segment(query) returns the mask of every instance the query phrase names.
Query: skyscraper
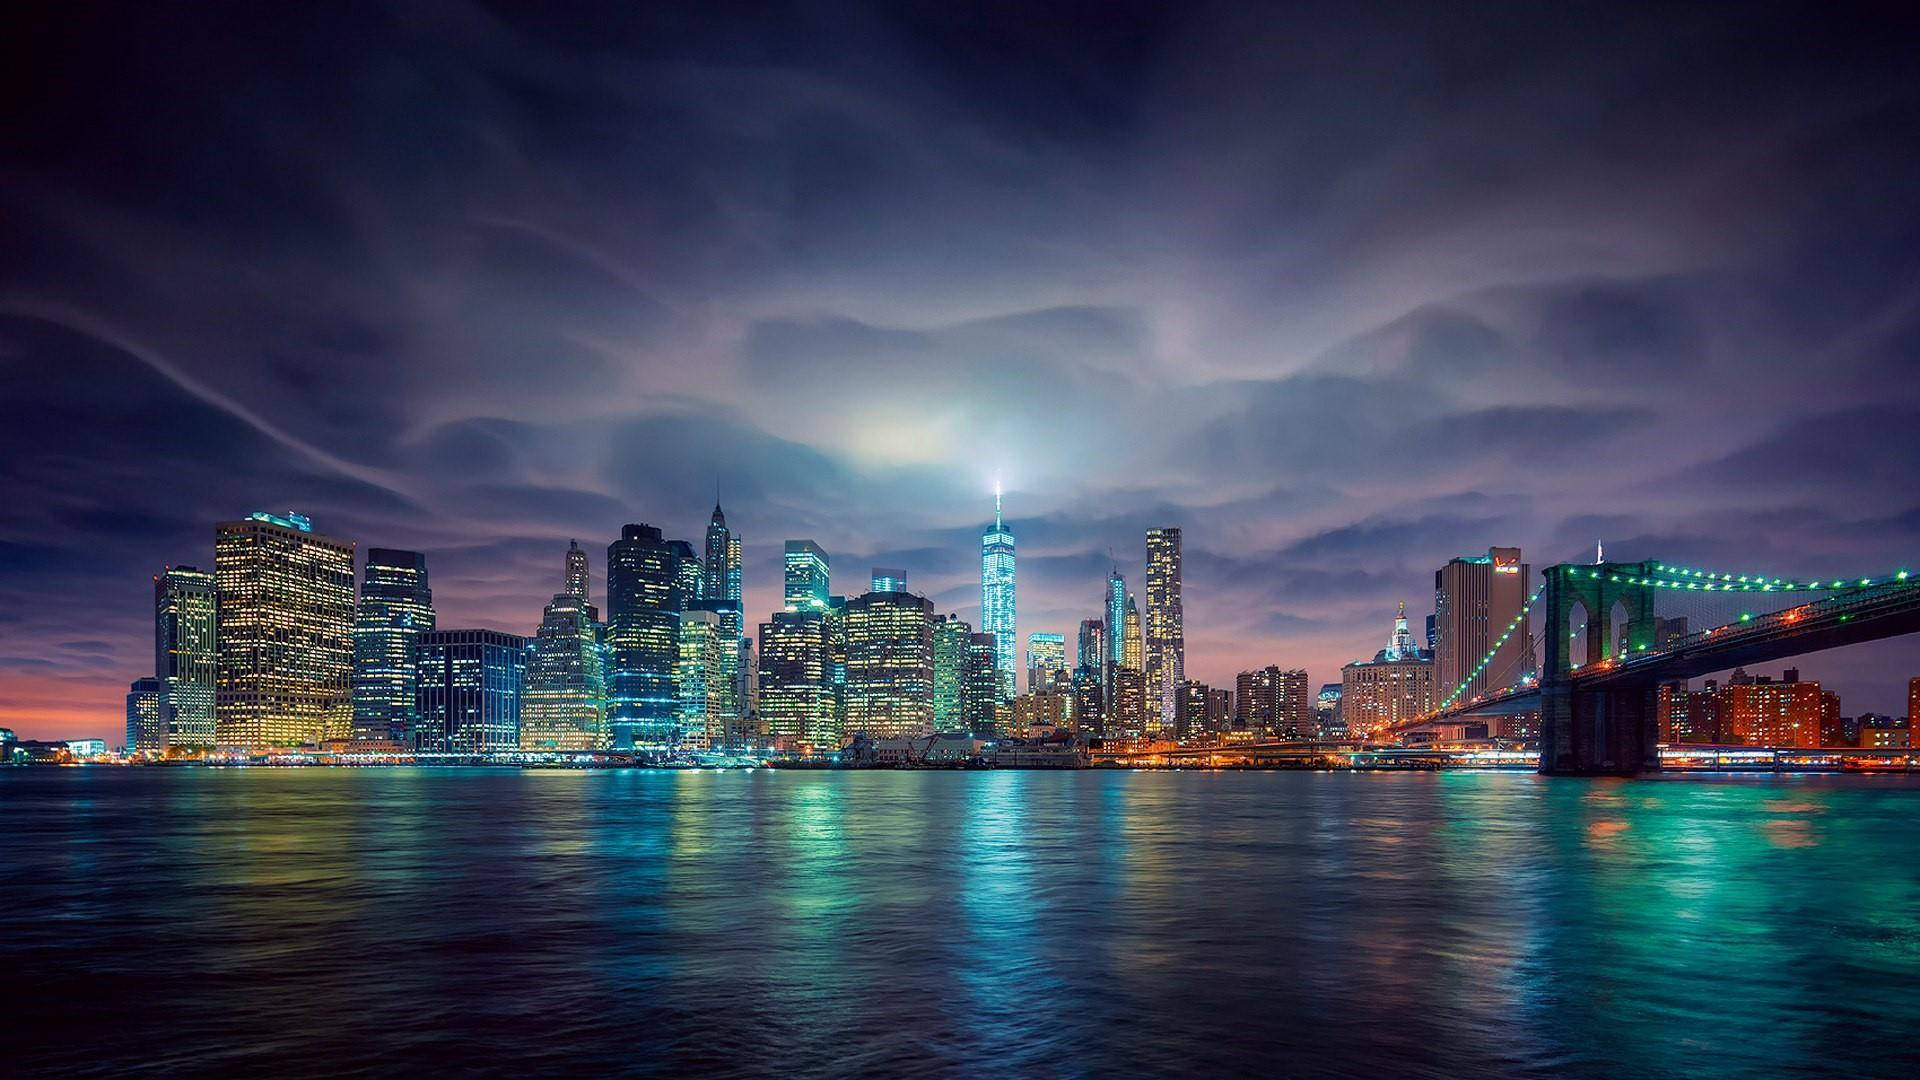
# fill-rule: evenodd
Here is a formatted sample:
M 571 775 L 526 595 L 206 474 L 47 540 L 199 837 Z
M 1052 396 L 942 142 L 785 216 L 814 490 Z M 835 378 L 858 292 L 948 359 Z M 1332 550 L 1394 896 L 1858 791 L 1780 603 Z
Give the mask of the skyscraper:
M 1458 696 L 1462 701 L 1507 686 L 1536 669 L 1526 606 L 1531 568 L 1522 561 L 1521 548 L 1495 548 L 1483 556 L 1455 557 L 1435 573 L 1435 607 L 1433 639 L 1435 694 L 1445 701 L 1462 682 L 1468 685 Z M 1498 640 L 1518 618 L 1520 624 L 1502 644 Z M 1491 651 L 1491 657 L 1484 670 L 1474 671 Z
M 1078 635 L 1074 667 L 1077 671 L 1086 670 L 1098 675 L 1104 672 L 1107 662 L 1105 623 L 1100 619 L 1084 619 L 1080 624 Z
M 353 687 L 354 733 L 356 739 L 386 741 L 413 746 L 412 730 L 416 717 L 417 635 L 437 627 L 425 556 L 417 552 L 370 547 L 366 554 L 354 633 L 354 664 Z
M 1028 668 L 1027 689 L 1029 693 L 1064 689 L 1068 679 L 1065 638 L 1063 634 L 1036 632 L 1028 635 L 1027 656 Z
M 125 726 L 125 746 L 128 752 L 159 752 L 167 749 L 168 734 L 165 716 L 165 696 L 162 681 L 153 677 L 144 677 L 133 681 L 126 699 Z
M 1001 701 L 998 662 L 998 638 L 988 633 L 972 633 L 967 640 L 967 657 L 962 676 L 961 728 L 977 737 L 990 738 L 997 734 L 997 712 Z
M 1236 678 L 1234 701 L 1235 705 L 1234 728 L 1245 731 L 1256 737 L 1271 737 L 1278 730 L 1280 710 L 1279 698 L 1281 671 L 1276 664 L 1255 670 L 1239 672 Z
M 1169 736 L 1175 731 L 1178 693 L 1184 678 L 1184 621 L 1182 599 L 1181 529 L 1174 527 L 1151 529 L 1147 531 L 1146 606 L 1143 640 L 1149 714 L 1149 724 L 1157 721 L 1160 733 Z
M 521 748 L 531 750 L 580 751 L 603 749 L 608 745 L 606 659 L 599 628 L 585 597 L 563 590 L 544 608 L 539 628 L 530 644 L 521 709 Z M 573 559 L 569 552 L 569 585 Z
M 191 566 L 170 567 L 155 578 L 156 676 L 160 686 L 165 746 L 199 750 L 211 749 L 216 741 L 215 705 L 218 665 L 217 638 L 217 592 L 214 576 Z
M 1141 672 L 1135 668 L 1124 666 L 1114 669 L 1112 674 L 1113 690 L 1112 700 L 1106 720 L 1106 734 L 1108 738 L 1139 739 L 1147 734 L 1145 683 Z
M 807 605 L 775 613 L 759 629 L 759 715 L 769 737 L 796 742 L 816 752 L 832 752 L 841 742 L 829 636 L 830 613 L 824 606 L 812 606 L 809 599 Z
M 1141 620 L 1133 597 L 1130 593 L 1126 600 L 1126 608 L 1123 618 L 1121 665 L 1140 673 L 1143 669 L 1143 646 Z
M 711 749 L 736 747 L 739 733 L 738 714 L 730 710 L 728 682 L 732 679 L 732 650 L 722 647 L 725 630 L 720 613 L 696 606 L 681 613 L 675 681 L 677 698 L 677 734 L 673 742 Z
M 521 741 L 521 709 L 527 659 L 526 640 L 520 636 L 482 629 L 436 630 L 421 632 L 416 641 L 418 660 L 418 717 L 415 734 L 419 750 L 445 753 L 478 754 L 517 749 Z
M 748 655 L 742 597 L 742 542 L 729 530 L 721 505 L 716 501 L 705 535 L 705 558 L 700 606 L 717 614 L 722 628 L 723 661 L 730 676 L 725 682 L 717 703 L 726 718 L 721 725 L 730 731 L 737 731 L 746 715 Z
M 870 592 L 907 592 L 906 573 L 903 569 L 893 567 L 877 567 L 872 567 Z
M 784 605 L 788 610 L 819 609 L 827 605 L 830 592 L 829 560 L 826 552 L 811 539 L 790 539 L 785 542 L 783 557 L 784 583 Z
M 867 593 L 847 603 L 846 729 L 850 732 L 861 732 L 876 737 L 923 734 L 933 729 L 933 601 L 905 592 Z
M 1118 571 L 1117 566 L 1111 571 L 1107 584 L 1105 624 L 1106 629 L 1109 666 L 1121 666 L 1126 664 L 1125 647 L 1125 632 L 1126 614 L 1130 607 L 1124 579 Z
M 245 519 L 216 524 L 215 559 L 218 615 L 216 717 L 217 744 L 250 749 L 296 746 L 348 735 L 352 721 L 354 544 L 314 533 L 310 519 L 296 513 L 281 517 L 257 511 Z
M 587 554 L 579 548 L 576 540 L 570 540 L 569 549 L 566 556 L 563 592 L 584 601 L 590 600 L 590 578 Z
M 934 628 L 934 722 L 937 731 L 948 732 L 964 730 L 963 709 L 964 689 L 970 637 L 974 636 L 971 626 L 952 614 L 936 616 Z
M 675 732 L 678 701 L 674 688 L 674 674 L 678 661 L 679 611 L 684 607 L 682 571 L 687 559 L 652 526 L 632 523 L 623 527 L 621 539 L 609 545 L 607 561 L 608 618 L 606 636 L 610 669 L 608 693 L 608 727 L 614 749 L 665 748 Z
M 985 529 L 982 536 L 982 630 L 993 635 L 996 642 L 996 668 L 1001 697 L 1009 700 L 1015 695 L 1017 658 L 1015 537 L 1011 528 L 1004 523 L 1002 513 L 1002 492 L 996 483 L 994 522 Z
M 1276 735 L 1285 739 L 1308 739 L 1314 737 L 1316 726 L 1313 719 L 1314 698 L 1309 689 L 1308 673 L 1302 669 L 1285 669 L 1278 672 L 1276 703 Z

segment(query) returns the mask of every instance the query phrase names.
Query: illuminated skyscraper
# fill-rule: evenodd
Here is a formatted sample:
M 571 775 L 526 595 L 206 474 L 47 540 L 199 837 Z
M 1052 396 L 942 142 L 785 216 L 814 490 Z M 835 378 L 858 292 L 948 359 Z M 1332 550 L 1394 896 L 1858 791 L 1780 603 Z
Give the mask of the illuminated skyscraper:
M 418 749 L 431 752 L 477 754 L 517 749 L 521 741 L 521 709 L 527 661 L 525 638 L 486 629 L 430 630 L 419 634 L 416 644 L 418 659 L 418 718 L 414 731 Z
M 982 534 L 982 630 L 993 635 L 996 642 L 996 668 L 1001 698 L 1012 699 L 1016 689 L 1017 642 L 1016 637 L 1016 577 L 1014 532 L 1003 522 L 1001 490 L 996 483 L 994 521 Z
M 1100 668 L 1082 665 L 1074 672 L 1071 683 L 1074 722 L 1077 729 L 1093 737 L 1100 737 L 1104 734 L 1105 720 L 1105 689 Z
M 607 561 L 608 618 L 606 634 L 609 664 L 608 725 L 614 749 L 661 748 L 668 746 L 677 727 L 678 700 L 673 684 L 677 663 L 679 614 L 684 605 L 682 571 L 687 559 L 652 526 L 631 523 L 622 529 L 622 538 L 609 546 Z
M 570 540 L 566 561 L 563 592 L 584 601 L 590 600 L 590 578 L 587 554 L 578 547 L 577 541 Z
M 739 715 L 729 709 L 732 650 L 723 647 L 725 630 L 720 613 L 697 606 L 682 612 L 679 628 L 679 653 L 675 676 L 677 699 L 677 734 L 671 741 L 700 748 L 719 749 L 739 745 Z
M 165 695 L 162 683 L 157 678 L 145 677 L 133 681 L 126 699 L 125 726 L 125 746 L 128 752 L 159 752 L 167 749 L 168 732 L 165 717 Z
M 1124 666 L 1127 662 L 1124 651 L 1126 616 L 1130 606 L 1124 579 L 1115 567 L 1110 573 L 1107 586 L 1105 623 L 1109 666 Z
M 355 622 L 353 694 L 355 738 L 413 745 L 412 730 L 416 715 L 417 635 L 437 627 L 425 556 L 418 552 L 371 548 L 367 552 Z
M 1110 710 L 1106 718 L 1106 734 L 1108 738 L 1139 739 L 1147 734 L 1145 683 L 1141 672 L 1135 668 L 1124 666 L 1113 669 L 1112 674 L 1113 693 Z
M 161 688 L 165 747 L 206 750 L 215 744 L 215 701 L 218 667 L 217 637 L 218 607 L 215 577 L 190 566 L 171 567 L 155 578 L 156 652 L 156 675 Z
M 816 752 L 832 752 L 841 742 L 829 639 L 829 611 L 810 605 L 774 613 L 759 629 L 759 718 L 769 737 L 795 742 Z
M 1466 701 L 1485 692 L 1503 688 L 1535 670 L 1528 614 L 1521 610 L 1527 602 L 1530 574 L 1519 548 L 1491 548 L 1485 556 L 1455 557 L 1435 573 L 1434 658 L 1435 694 L 1444 701 L 1464 682 L 1468 684 L 1458 697 Z M 1502 644 L 1497 641 L 1518 618 L 1519 624 Z M 1475 670 L 1492 653 L 1483 670 Z
M 1123 619 L 1122 648 L 1122 666 L 1141 672 L 1143 663 L 1143 646 L 1141 621 L 1133 596 L 1129 595 L 1126 600 L 1126 608 Z
M 1146 604 L 1143 641 L 1150 724 L 1157 722 L 1160 734 L 1170 736 L 1175 730 L 1179 688 L 1184 679 L 1184 622 L 1182 597 L 1181 530 L 1176 527 L 1151 529 L 1147 531 Z
M 1098 674 L 1103 672 L 1107 662 L 1105 624 L 1101 619 L 1084 619 L 1079 626 L 1074 668 L 1076 672 L 1086 670 Z
M 961 728 L 978 737 L 987 738 L 996 735 L 997 713 L 1001 700 L 998 667 L 998 644 L 995 635 L 975 632 L 968 637 L 966 662 L 962 675 Z
M 529 750 L 587 751 L 607 748 L 609 737 L 607 723 L 605 651 L 593 613 L 585 598 L 568 591 L 557 594 L 544 609 L 540 626 L 530 645 L 521 711 L 521 748 Z
M 830 592 L 829 560 L 827 554 L 820 546 L 810 539 L 792 539 L 786 541 L 784 547 L 784 605 L 788 610 L 821 609 L 827 605 Z
M 907 592 L 907 580 L 905 570 L 895 567 L 877 567 L 872 567 L 870 592 Z
M 354 544 L 314 533 L 310 519 L 296 513 L 282 517 L 258 511 L 247 518 L 216 525 L 215 574 L 218 597 L 218 667 L 215 711 L 217 744 L 250 749 L 297 746 L 348 735 L 352 722 Z
M 737 730 L 746 714 L 748 656 L 742 597 L 742 547 L 740 538 L 730 532 L 720 504 L 716 502 L 706 531 L 700 606 L 718 614 L 723 632 L 724 661 L 731 676 L 720 691 L 719 706 L 727 718 L 723 725 L 729 730 Z M 692 597 L 685 599 L 690 607 Z
M 846 618 L 847 664 L 846 687 L 846 730 L 878 737 L 922 734 L 933 730 L 933 601 L 905 592 L 869 593 L 848 602 Z
M 974 635 L 971 626 L 953 614 L 936 616 L 934 628 L 934 721 L 936 729 L 942 732 L 966 730 L 963 715 L 964 692 L 969 652 L 969 639 Z
M 1029 693 L 1064 689 L 1068 679 L 1065 636 L 1057 633 L 1034 632 L 1028 635 L 1027 658 L 1028 666 L 1027 689 Z

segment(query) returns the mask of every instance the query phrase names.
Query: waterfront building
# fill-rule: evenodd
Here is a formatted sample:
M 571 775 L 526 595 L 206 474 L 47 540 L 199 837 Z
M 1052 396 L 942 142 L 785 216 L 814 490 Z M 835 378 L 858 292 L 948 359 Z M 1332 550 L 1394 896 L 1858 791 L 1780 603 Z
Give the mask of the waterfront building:
M 842 741 L 837 707 L 838 697 L 833 680 L 828 609 L 809 605 L 774 613 L 759 628 L 758 717 L 767 734 L 776 739 L 798 743 L 814 751 L 835 751 Z
M 1135 668 L 1124 666 L 1112 669 L 1112 697 L 1106 723 L 1108 738 L 1139 739 L 1149 735 L 1148 724 L 1146 686 L 1143 674 Z
M 314 744 L 348 736 L 352 721 L 354 590 L 354 544 L 313 532 L 311 520 L 293 512 L 284 517 L 257 511 L 248 518 L 216 524 L 215 551 L 218 626 L 215 713 L 217 745 L 253 750 Z
M 1029 692 L 1062 689 L 1068 680 L 1065 637 L 1056 633 L 1035 632 L 1029 634 L 1027 646 L 1027 688 Z
M 416 641 L 418 660 L 418 718 L 415 731 L 417 749 L 430 752 L 480 754 L 518 749 L 521 741 L 521 715 L 528 651 L 524 637 L 485 629 L 434 630 L 420 633 Z
M 1457 698 L 1464 701 L 1509 685 L 1538 670 L 1530 638 L 1530 614 L 1524 610 L 1532 577 L 1519 547 L 1493 547 L 1483 556 L 1457 556 L 1435 572 L 1435 611 L 1430 645 L 1434 656 L 1435 693 L 1438 700 L 1446 700 L 1465 683 Z M 1517 618 L 1519 625 L 1501 642 Z M 1475 670 L 1486 659 L 1484 670 Z
M 930 599 L 906 592 L 867 593 L 846 603 L 846 730 L 876 737 L 921 734 L 933 729 L 933 603 Z
M 1871 713 L 1867 713 L 1858 718 L 1857 731 L 1853 745 L 1868 749 L 1905 749 L 1913 746 L 1911 717 L 1899 718 Z
M 739 715 L 729 709 L 732 651 L 722 645 L 726 634 L 720 613 L 701 605 L 682 612 L 678 634 L 679 654 L 674 678 L 678 702 L 676 731 L 669 741 L 675 745 L 706 749 L 734 748 L 741 745 Z
M 1233 717 L 1231 708 L 1232 694 L 1224 688 L 1215 689 L 1202 682 L 1190 680 L 1183 683 L 1177 718 L 1177 737 L 1183 739 L 1221 736 L 1233 727 Z
M 1371 737 L 1396 724 L 1411 721 L 1432 712 L 1435 701 L 1432 653 L 1417 646 L 1410 631 L 1402 602 L 1389 644 L 1371 659 L 1353 661 L 1342 668 L 1341 710 L 1350 735 Z
M 165 713 L 165 695 L 162 682 L 155 677 L 144 677 L 133 681 L 126 697 L 125 720 L 125 747 L 128 752 L 164 752 L 168 745 L 168 734 Z
M 216 745 L 216 695 L 218 675 L 218 601 L 215 577 L 192 566 L 169 567 L 154 579 L 156 677 L 160 685 L 165 747 L 205 751 Z
M 569 540 L 569 549 L 566 555 L 563 585 L 563 592 L 582 601 L 590 601 L 590 574 L 588 557 L 585 551 L 579 548 L 577 540 Z
M 1003 700 L 1012 698 L 1015 692 L 1017 655 L 1015 537 L 1012 529 L 1004 523 L 1002 512 L 1002 492 L 996 483 L 995 498 L 995 520 L 984 531 L 982 537 L 982 630 L 993 635 L 996 642 L 996 669 L 1000 695 Z
M 662 748 L 670 745 L 677 723 L 678 699 L 672 682 L 678 661 L 678 618 L 686 603 L 687 569 L 699 565 L 684 542 L 668 543 L 657 528 L 642 524 L 624 525 L 621 539 L 608 546 L 607 568 L 608 727 L 613 749 Z
M 877 567 L 872 567 L 870 591 L 875 593 L 888 592 L 907 592 L 907 576 L 905 570 L 893 567 Z
M 1277 665 L 1270 665 L 1264 668 L 1237 673 L 1234 696 L 1235 706 L 1234 728 L 1258 737 L 1271 737 L 1278 731 L 1280 714 L 1279 695 L 1281 671 Z
M 1143 631 L 1144 671 L 1148 689 L 1148 707 L 1150 723 L 1157 723 L 1157 736 L 1172 737 L 1176 728 L 1176 708 L 1180 685 L 1184 680 L 1184 622 L 1182 592 L 1182 530 L 1176 526 L 1147 530 L 1146 609 Z
M 417 552 L 371 547 L 366 554 L 354 627 L 353 722 L 354 738 L 412 746 L 416 715 L 417 635 L 437 627 L 425 556 Z
M 584 594 L 571 592 L 573 558 L 569 551 L 568 590 L 555 595 L 544 609 L 537 633 L 530 644 L 521 710 L 521 748 L 526 750 L 583 751 L 605 749 L 609 743 L 605 649 L 592 607 Z
M 1715 701 L 1721 738 L 1731 744 L 1788 747 L 1816 747 L 1820 745 L 1821 720 L 1828 706 L 1818 681 L 1800 682 L 1797 669 L 1789 668 L 1780 682 L 1765 676 L 1752 676 L 1737 668 L 1725 685 L 1719 688 Z M 1834 697 L 1832 711 L 1837 722 L 1838 699 Z
M 1068 690 L 1042 690 L 1018 696 L 1013 702 L 1013 738 L 1025 738 L 1036 729 L 1057 729 L 1070 728 L 1074 725 L 1073 696 Z
M 827 606 L 830 593 L 829 559 L 827 553 L 811 539 L 791 539 L 785 541 L 783 555 L 784 586 L 783 601 L 787 610 L 819 609 Z
M 977 737 L 990 738 L 996 733 L 1001 684 L 998 669 L 998 640 L 994 634 L 974 633 L 967 638 L 966 659 L 962 674 L 960 728 Z
M 1074 722 L 1077 728 L 1092 737 L 1103 737 L 1105 726 L 1105 688 L 1100 666 L 1076 668 L 1071 684 Z
M 953 613 L 936 616 L 934 628 L 934 720 L 936 731 L 964 731 L 963 702 L 969 640 L 973 635 L 972 627 Z

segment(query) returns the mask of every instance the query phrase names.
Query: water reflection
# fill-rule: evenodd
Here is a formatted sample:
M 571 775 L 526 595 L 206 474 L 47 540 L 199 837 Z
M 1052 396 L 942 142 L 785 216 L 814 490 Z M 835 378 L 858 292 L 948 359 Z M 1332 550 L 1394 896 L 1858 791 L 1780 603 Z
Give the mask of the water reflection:
M 0 898 L 19 918 L 0 939 L 0 958 L 28 1070 L 154 1064 L 198 1071 L 446 1070 L 888 1074 L 1202 1072 L 1699 1074 L 1771 1072 L 1804 1060 L 1870 1074 L 1905 1060 L 1909 1028 L 1895 1002 L 1920 980 L 1920 788 L 1900 777 L 1583 782 L 1505 775 L 583 772 L 148 769 L 12 771 L 0 776 L 10 867 Z

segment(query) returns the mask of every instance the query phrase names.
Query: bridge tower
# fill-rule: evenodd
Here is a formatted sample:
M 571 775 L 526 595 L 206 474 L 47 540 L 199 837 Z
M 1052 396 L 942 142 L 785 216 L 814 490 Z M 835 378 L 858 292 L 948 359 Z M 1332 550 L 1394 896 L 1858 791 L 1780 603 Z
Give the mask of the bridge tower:
M 1653 590 L 1624 582 L 1654 575 L 1654 562 L 1630 563 L 1564 564 L 1546 568 L 1542 600 L 1545 629 L 1540 680 L 1541 706 L 1541 773 L 1577 775 L 1630 775 L 1659 768 L 1657 696 L 1655 689 L 1577 689 L 1572 674 L 1576 666 L 1599 664 L 1610 656 L 1611 615 L 1616 605 L 1625 606 L 1627 652 L 1653 647 L 1655 631 Z M 1570 621 L 1577 606 L 1584 611 L 1585 656 L 1571 657 Z

